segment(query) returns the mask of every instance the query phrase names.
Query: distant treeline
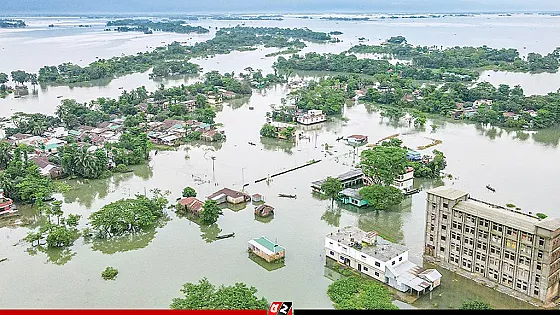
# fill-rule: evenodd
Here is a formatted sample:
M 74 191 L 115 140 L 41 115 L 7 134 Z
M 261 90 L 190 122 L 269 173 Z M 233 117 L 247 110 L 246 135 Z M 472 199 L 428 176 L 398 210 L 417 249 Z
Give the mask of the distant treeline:
M 209 30 L 200 26 L 195 27 L 188 25 L 182 25 L 187 22 L 183 20 L 168 21 L 162 22 L 154 22 L 150 20 L 144 19 L 123 19 L 121 20 L 107 21 L 107 27 L 111 27 L 116 26 L 118 31 L 141 31 L 146 33 L 150 31 L 158 31 L 178 33 L 184 34 L 191 33 L 204 34 L 209 32 Z

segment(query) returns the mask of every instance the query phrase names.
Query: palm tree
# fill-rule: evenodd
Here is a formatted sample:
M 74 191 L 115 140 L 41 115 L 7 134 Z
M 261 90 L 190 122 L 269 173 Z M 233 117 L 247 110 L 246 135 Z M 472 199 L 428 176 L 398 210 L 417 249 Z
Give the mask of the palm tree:
M 12 158 L 12 146 L 7 142 L 3 141 L 1 142 L 0 143 L 0 167 L 1 169 L 5 169 L 11 160 Z

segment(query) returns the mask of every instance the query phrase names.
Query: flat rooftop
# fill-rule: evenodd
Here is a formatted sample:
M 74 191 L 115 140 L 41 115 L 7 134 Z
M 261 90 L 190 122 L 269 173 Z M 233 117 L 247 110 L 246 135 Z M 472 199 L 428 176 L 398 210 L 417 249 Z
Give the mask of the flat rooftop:
M 428 194 L 432 194 L 440 197 L 452 200 L 455 200 L 460 198 L 466 195 L 468 195 L 468 193 L 448 186 L 440 186 L 427 191 Z
M 379 260 L 385 262 L 390 260 L 409 250 L 405 246 L 387 241 L 378 235 L 376 237 L 377 241 L 377 245 L 368 245 L 360 242 L 367 237 L 368 232 L 362 230 L 352 226 L 348 226 L 326 235 L 326 238 L 334 241 L 349 247 L 352 247 L 356 242 L 364 246 L 360 249 L 355 248 L 355 249 Z M 354 241 L 350 241 L 353 237 Z
M 364 175 L 362 170 L 360 169 L 353 169 L 351 170 L 341 174 L 336 177 L 337 178 L 342 182 L 344 182 L 348 180 L 352 180 L 360 177 Z M 312 184 L 313 185 L 317 186 L 321 186 L 322 184 L 326 179 L 322 179 L 324 180 L 313 181 Z
M 471 198 L 465 201 L 461 201 L 455 205 L 453 209 L 485 219 L 500 223 L 504 223 L 508 226 L 530 233 L 535 233 L 536 227 L 552 231 L 556 230 L 560 228 L 560 219 L 556 218 L 552 218 L 540 219 L 533 215 L 519 211 L 510 209 L 500 206 L 484 202 Z

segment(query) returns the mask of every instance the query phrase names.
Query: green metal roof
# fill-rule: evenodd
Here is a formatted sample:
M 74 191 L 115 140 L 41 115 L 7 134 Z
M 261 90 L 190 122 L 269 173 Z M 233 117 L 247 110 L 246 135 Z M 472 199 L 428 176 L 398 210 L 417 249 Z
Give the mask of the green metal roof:
M 269 250 L 275 253 L 285 250 L 285 248 L 275 243 L 263 236 L 262 237 L 253 239 L 255 242 L 263 246 Z

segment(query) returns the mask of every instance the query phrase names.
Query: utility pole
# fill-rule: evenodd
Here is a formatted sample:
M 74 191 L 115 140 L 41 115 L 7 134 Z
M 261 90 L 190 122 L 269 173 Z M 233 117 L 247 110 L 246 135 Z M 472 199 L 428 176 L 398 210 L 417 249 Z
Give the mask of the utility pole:
M 242 192 L 244 192 L 245 183 L 244 182 L 244 169 L 245 169 L 243 166 L 242 171 Z
M 214 182 L 215 180 L 215 173 L 214 162 L 216 158 L 215 156 L 211 156 L 212 164 L 213 180 Z

